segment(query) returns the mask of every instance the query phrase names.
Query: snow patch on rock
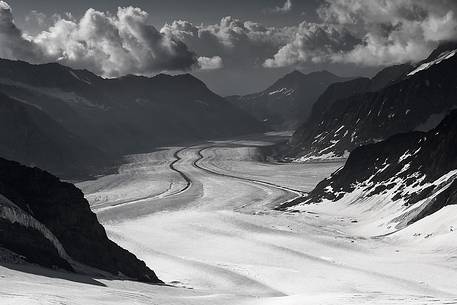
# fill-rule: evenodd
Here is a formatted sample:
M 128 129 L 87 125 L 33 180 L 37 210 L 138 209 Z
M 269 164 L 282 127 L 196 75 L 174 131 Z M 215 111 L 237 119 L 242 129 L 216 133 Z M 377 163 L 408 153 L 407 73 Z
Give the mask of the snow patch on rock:
M 72 260 L 65 250 L 60 242 L 54 234 L 40 222 L 32 216 L 25 212 L 19 207 L 2 195 L 0 193 L 0 218 L 10 221 L 11 223 L 15 223 L 19 224 L 24 227 L 33 229 L 41 233 L 44 237 L 50 241 L 57 251 L 60 257 L 70 263 L 72 262 Z
M 422 64 L 406 75 L 411 76 L 421 71 L 426 70 L 433 66 L 434 65 L 438 64 L 445 60 L 449 59 L 454 56 L 457 52 L 457 50 L 451 50 L 453 51 L 448 51 L 441 53 L 439 57 L 436 59 L 432 61 L 425 63 Z

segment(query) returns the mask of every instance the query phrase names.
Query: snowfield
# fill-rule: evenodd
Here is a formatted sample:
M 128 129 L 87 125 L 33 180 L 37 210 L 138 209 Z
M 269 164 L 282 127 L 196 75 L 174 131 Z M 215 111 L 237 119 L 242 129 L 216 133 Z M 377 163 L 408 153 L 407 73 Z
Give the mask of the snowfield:
M 330 203 L 301 207 L 302 213 L 282 212 L 272 209 L 280 204 L 303 195 L 331 173 L 342 166 L 341 162 L 279 164 L 262 162 L 257 148 L 275 141 L 281 137 L 266 135 L 263 139 L 208 142 L 194 146 L 167 148 L 147 154 L 131 156 L 127 164 L 122 166 L 119 173 L 79 184 L 111 238 L 146 262 L 169 287 L 149 285 L 135 282 L 88 278 L 27 266 L 22 267 L 7 265 L 0 267 L 0 304 L 91 304 L 238 305 L 395 304 L 457 304 L 457 210 L 451 206 L 392 235 L 378 237 L 365 230 L 370 227 L 362 221 L 364 217 L 373 221 L 376 216 L 362 206 L 349 207 Z M 424 234 L 433 233 L 426 239 Z M 454 225 L 455 231 L 448 230 Z

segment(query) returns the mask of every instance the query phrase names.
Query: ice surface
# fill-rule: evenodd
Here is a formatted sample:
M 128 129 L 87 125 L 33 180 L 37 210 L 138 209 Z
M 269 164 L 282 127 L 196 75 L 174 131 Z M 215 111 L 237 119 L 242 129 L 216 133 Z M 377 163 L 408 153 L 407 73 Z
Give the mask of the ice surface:
M 370 214 L 362 205 L 350 207 L 332 203 L 302 207 L 303 213 L 280 212 L 270 209 L 313 188 L 315 184 L 341 166 L 343 163 L 289 164 L 285 165 L 265 162 L 261 160 L 255 147 L 268 144 L 268 137 L 262 140 L 222 141 L 183 148 L 170 148 L 148 154 L 132 156 L 117 176 L 113 175 L 80 184 L 111 238 L 134 253 L 155 270 L 160 278 L 175 287 L 160 287 L 126 281 L 90 280 L 78 277 L 67 279 L 55 274 L 46 276 L 0 267 L 0 304 L 147 304 L 226 305 L 387 304 L 427 304 L 449 302 L 457 302 L 455 247 L 440 248 L 441 243 L 452 242 L 452 232 L 446 230 L 456 218 L 446 216 L 444 226 L 417 227 L 411 231 L 383 238 L 374 238 L 365 231 L 367 223 L 353 223 Z M 445 240 L 427 238 L 428 247 L 417 247 L 419 238 L 411 236 L 416 232 L 439 234 L 446 231 Z M 191 183 L 188 187 L 180 172 L 190 179 Z M 174 169 L 168 165 L 179 157 Z M 96 286 L 93 281 L 107 286 Z

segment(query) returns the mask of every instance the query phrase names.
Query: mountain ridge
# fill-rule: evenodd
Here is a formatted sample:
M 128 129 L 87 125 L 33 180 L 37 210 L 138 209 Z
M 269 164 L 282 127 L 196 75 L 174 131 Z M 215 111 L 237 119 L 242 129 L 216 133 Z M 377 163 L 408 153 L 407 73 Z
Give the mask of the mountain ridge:
M 376 211 L 384 210 L 378 214 L 379 219 L 375 224 L 386 233 L 401 229 L 437 212 L 448 205 L 455 205 L 457 196 L 457 148 L 455 144 L 457 140 L 457 110 L 453 110 L 436 128 L 427 132 L 415 131 L 398 134 L 378 143 L 363 145 L 352 151 L 345 165 L 315 187 L 306 197 L 278 208 L 285 210 L 299 210 L 311 204 L 339 204 L 347 208 L 359 206 L 363 211 L 373 211 L 373 217 L 376 217 Z
M 267 126 L 273 129 L 289 129 L 294 127 L 301 122 L 307 119 L 312 106 L 320 94 L 331 84 L 348 79 L 336 75 L 325 70 L 312 72 L 307 74 L 295 70 L 280 78 L 264 90 L 259 92 L 241 96 L 230 96 L 225 98 L 233 104 L 248 112 L 259 120 L 265 122 Z
M 33 65 L 26 62 L 0 59 L 0 92 L 24 104 L 34 107 L 62 126 L 62 128 L 100 152 L 100 156 L 113 156 L 113 160 L 120 159 L 122 155 L 147 152 L 165 145 L 175 145 L 181 142 L 198 141 L 265 131 L 264 126 L 248 114 L 234 106 L 213 92 L 199 79 L 188 73 L 180 75 L 170 75 L 160 74 L 153 77 L 147 77 L 131 75 L 119 78 L 108 79 L 102 78 L 86 70 L 77 70 L 55 63 Z M 61 171 L 55 169 L 50 158 L 46 164 L 39 163 L 43 167 L 61 176 Z M 66 176 L 75 176 L 75 172 L 66 169 Z M 22 158 L 17 160 L 32 165 L 35 164 Z M 15 159 L 11 154 L 3 156 Z
M 297 129 L 289 143 L 289 150 L 286 154 L 287 159 L 303 161 L 326 158 L 336 158 L 343 157 L 358 146 L 379 141 L 397 133 L 406 132 L 418 128 L 422 125 L 431 130 L 444 116 L 446 112 L 456 106 L 455 93 L 455 87 L 457 79 L 452 72 L 457 65 L 457 57 L 451 57 L 412 75 L 407 75 L 408 71 L 404 72 L 396 81 L 387 83 L 385 87 L 377 91 L 362 91 L 339 99 L 335 97 L 320 114 L 313 115 L 310 120 Z M 410 71 L 418 68 L 412 66 Z M 437 120 L 434 116 L 438 116 Z
M 0 93 L 0 115 L 2 128 L 0 132 L 0 155 L 9 159 L 14 159 L 25 164 L 33 165 L 47 169 L 63 177 L 71 172 L 74 178 L 87 177 L 102 168 L 108 168 L 112 166 L 115 158 L 99 150 L 65 129 L 62 125 L 34 106 L 28 105 Z

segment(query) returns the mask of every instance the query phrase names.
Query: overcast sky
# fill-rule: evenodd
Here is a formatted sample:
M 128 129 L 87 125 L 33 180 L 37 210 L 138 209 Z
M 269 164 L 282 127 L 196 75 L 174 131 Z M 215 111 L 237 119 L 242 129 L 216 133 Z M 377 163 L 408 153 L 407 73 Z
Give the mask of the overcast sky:
M 283 74 L 296 69 L 306 72 L 326 69 L 338 75 L 370 75 L 384 66 L 423 59 L 441 40 L 454 40 L 457 36 L 456 0 L 451 0 L 197 0 L 100 0 L 96 1 L 34 0 L 0 1 L 0 57 L 25 60 L 36 63 L 57 61 L 75 68 L 85 68 L 105 77 L 115 77 L 127 74 L 152 75 L 162 72 L 177 73 L 188 71 L 205 81 L 211 89 L 222 95 L 250 93 L 265 88 Z

